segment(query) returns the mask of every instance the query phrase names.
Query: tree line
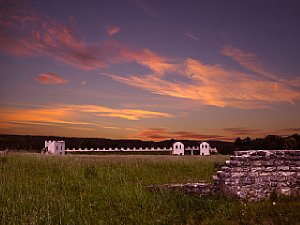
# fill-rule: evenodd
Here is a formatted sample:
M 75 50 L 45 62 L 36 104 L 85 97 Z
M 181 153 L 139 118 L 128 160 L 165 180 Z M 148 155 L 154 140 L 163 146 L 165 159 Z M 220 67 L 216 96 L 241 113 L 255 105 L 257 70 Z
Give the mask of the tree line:
M 46 140 L 64 140 L 66 144 L 66 148 L 72 149 L 73 148 L 83 148 L 81 149 L 88 148 L 86 149 L 95 148 L 127 148 L 140 147 L 144 148 L 148 147 L 152 148 L 152 147 L 156 148 L 160 147 L 165 148 L 163 147 L 170 148 L 175 141 L 179 141 L 183 142 L 187 146 L 194 146 L 199 145 L 200 141 L 194 140 L 177 140 L 173 139 L 160 141 L 155 142 L 155 141 L 130 140 L 126 139 L 116 140 L 101 138 L 81 138 L 69 137 L 47 136 L 18 135 L 0 135 L 0 150 L 8 149 L 12 151 L 19 151 L 40 152 L 43 147 Z M 210 145 L 219 149 L 225 150 L 224 154 L 232 148 L 232 142 L 214 141 L 209 141 Z
M 295 134 L 284 137 L 276 135 L 267 135 L 266 137 L 262 138 L 251 139 L 250 137 L 247 137 L 243 139 L 239 138 L 236 138 L 234 142 L 234 150 L 291 150 L 300 149 L 300 135 L 298 134 Z

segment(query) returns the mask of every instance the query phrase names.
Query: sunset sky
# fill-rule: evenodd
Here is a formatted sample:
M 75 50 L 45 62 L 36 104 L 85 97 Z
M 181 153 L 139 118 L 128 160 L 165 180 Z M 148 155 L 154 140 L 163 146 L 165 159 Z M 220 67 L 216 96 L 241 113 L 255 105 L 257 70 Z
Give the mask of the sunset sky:
M 0 134 L 21 134 L 156 140 L 170 139 L 233 140 L 237 137 L 262 137 L 268 134 L 287 135 L 300 132 L 300 1 L 296 0 L 117 0 L 76 0 L 72 1 L 50 0 L 32 0 L 28 1 L 0 0 Z

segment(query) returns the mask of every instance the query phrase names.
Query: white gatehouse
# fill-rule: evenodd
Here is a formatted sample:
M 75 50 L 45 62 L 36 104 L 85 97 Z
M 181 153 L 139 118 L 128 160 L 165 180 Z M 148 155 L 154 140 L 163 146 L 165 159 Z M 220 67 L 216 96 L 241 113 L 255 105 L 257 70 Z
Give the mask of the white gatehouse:
M 52 154 L 61 155 L 65 154 L 65 142 L 63 141 L 53 141 L 49 140 L 51 141 L 45 141 L 45 144 L 44 153 L 48 154 Z

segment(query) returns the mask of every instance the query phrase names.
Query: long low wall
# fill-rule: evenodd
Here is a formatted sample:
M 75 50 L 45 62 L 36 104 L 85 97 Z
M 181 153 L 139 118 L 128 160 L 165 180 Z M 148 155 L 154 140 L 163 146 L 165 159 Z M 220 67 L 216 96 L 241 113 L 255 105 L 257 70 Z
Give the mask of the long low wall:
M 69 152 L 91 151 L 127 151 L 171 151 L 173 150 L 172 146 L 171 148 L 165 148 L 167 147 L 162 148 L 158 147 L 159 148 L 147 148 L 149 147 L 143 148 L 137 148 L 133 147 L 135 148 L 93 148 L 87 149 L 89 148 L 80 149 L 82 148 L 76 149 L 75 148 L 71 149 L 68 148 L 64 151 Z M 189 151 L 196 151 L 201 149 L 197 146 L 191 146 L 193 147 L 188 146 L 184 148 L 186 149 L 184 150 Z
M 172 151 L 172 148 L 106 148 L 108 149 L 104 148 L 102 149 L 98 148 L 92 149 L 94 148 L 89 149 L 85 148 L 86 149 L 80 149 L 82 148 L 77 149 L 73 148 L 74 149 L 68 149 L 68 148 L 64 151 L 69 152 L 106 152 L 111 151 L 111 152 L 128 151 Z
M 269 197 L 273 193 L 288 195 L 300 195 L 300 150 L 274 150 L 272 151 L 245 151 L 235 152 L 236 155 L 231 157 L 229 161 L 226 161 L 225 165 L 221 167 L 221 170 L 217 172 L 217 175 L 213 177 L 214 181 L 214 187 L 223 192 L 235 195 L 243 199 L 248 199 L 258 201 Z

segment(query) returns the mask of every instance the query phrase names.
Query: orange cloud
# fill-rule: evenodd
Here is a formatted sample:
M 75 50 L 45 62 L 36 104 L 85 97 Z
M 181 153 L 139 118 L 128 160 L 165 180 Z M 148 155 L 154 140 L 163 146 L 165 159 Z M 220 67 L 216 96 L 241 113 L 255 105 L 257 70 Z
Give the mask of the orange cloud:
M 4 127 L 1 128 L 14 128 L 17 123 L 20 126 L 30 126 L 34 125 L 43 126 L 49 126 L 69 128 L 76 129 L 87 128 L 86 130 L 99 128 L 110 129 L 120 129 L 113 125 L 97 121 L 97 118 L 102 117 L 119 118 L 129 120 L 137 120 L 149 118 L 168 118 L 173 116 L 171 114 L 159 112 L 136 109 L 116 109 L 95 105 L 57 105 L 54 107 L 39 107 L 26 109 L 22 108 L 8 107 L 0 107 L 0 122 Z M 87 117 L 92 122 L 86 122 Z
M 60 76 L 54 73 L 41 73 L 43 74 L 39 74 L 36 78 L 37 81 L 43 84 L 64 84 L 68 83 L 68 80 L 67 80 Z
M 150 129 L 143 130 L 134 135 L 133 138 L 138 138 L 144 140 L 164 140 L 169 139 L 190 140 L 215 140 L 226 139 L 225 137 L 218 135 L 204 135 L 199 133 L 187 131 L 171 131 L 165 128 L 148 128 Z
M 114 124 L 116 118 L 132 121 L 150 118 L 168 118 L 173 116 L 166 113 L 150 111 L 138 109 L 116 109 L 95 105 L 62 105 L 57 104 L 54 106 L 40 106 L 28 108 L 12 107 L 0 107 L 0 131 L 3 133 L 24 133 L 31 134 L 38 130 L 38 134 L 43 134 L 47 135 L 60 133 L 60 135 L 84 136 L 87 135 L 97 136 L 102 135 L 111 135 L 111 137 L 123 137 L 119 135 L 125 132 L 134 132 L 136 129 L 121 126 Z M 110 121 L 104 122 L 99 119 L 104 117 L 112 119 Z
M 65 107 L 69 110 L 79 111 L 81 112 L 88 113 L 92 113 L 97 116 L 106 117 L 120 118 L 130 120 L 138 120 L 148 118 L 166 118 L 173 117 L 171 114 L 153 111 L 150 111 L 138 109 L 116 109 L 95 105 L 66 105 Z
M 112 36 L 120 32 L 120 27 L 113 25 L 114 26 L 109 26 L 106 31 L 107 35 Z
M 120 53 L 120 58 L 124 61 L 133 61 L 138 63 L 147 67 L 152 71 L 158 74 L 162 75 L 168 72 L 174 71 L 178 68 L 176 64 L 170 62 L 170 59 L 167 58 L 159 55 L 153 52 L 148 49 L 144 49 L 137 51 L 127 48 L 122 48 L 121 52 Z
M 190 82 L 169 81 L 166 77 L 162 77 L 158 74 L 124 77 L 116 75 L 110 75 L 113 79 L 128 85 L 144 89 L 153 93 L 175 97 L 195 100 L 203 104 L 221 107 L 255 108 L 260 107 L 266 107 L 272 103 L 281 102 L 288 102 L 292 103 L 300 98 L 300 92 L 279 81 L 270 81 L 263 78 L 265 77 L 255 78 L 249 74 L 227 69 L 220 65 L 205 64 L 198 60 L 188 59 L 178 66 L 179 75 L 188 78 Z
M 30 109 L 8 108 L 2 107 L 1 110 L 0 116 L 0 120 L 1 122 L 12 123 L 35 124 L 46 125 L 58 125 L 77 124 L 81 124 L 81 123 L 73 121 L 65 120 L 66 118 L 70 118 L 73 116 L 71 112 L 63 109 L 42 108 Z

